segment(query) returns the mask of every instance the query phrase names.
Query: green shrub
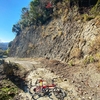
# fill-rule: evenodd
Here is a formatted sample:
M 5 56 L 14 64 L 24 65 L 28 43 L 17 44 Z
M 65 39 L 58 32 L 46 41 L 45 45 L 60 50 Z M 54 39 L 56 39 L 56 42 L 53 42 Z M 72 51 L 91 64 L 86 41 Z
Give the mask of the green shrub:
M 74 66 L 74 64 L 73 60 L 70 60 L 68 63 L 69 66 Z
M 91 9 L 90 14 L 95 15 L 95 16 L 100 15 L 100 0 L 98 0 L 98 1 L 95 6 Z
M 18 89 L 17 88 L 12 86 L 12 88 L 9 84 L 9 86 L 2 87 L 0 90 L 0 100 L 13 100 L 14 97 L 18 91 Z
M 89 21 L 95 18 L 93 15 L 83 14 L 82 17 L 84 19 L 82 19 L 84 22 Z
M 84 60 L 84 62 L 83 60 L 84 64 L 87 64 L 95 62 L 95 61 L 94 57 L 90 55 L 91 56 L 87 56 Z

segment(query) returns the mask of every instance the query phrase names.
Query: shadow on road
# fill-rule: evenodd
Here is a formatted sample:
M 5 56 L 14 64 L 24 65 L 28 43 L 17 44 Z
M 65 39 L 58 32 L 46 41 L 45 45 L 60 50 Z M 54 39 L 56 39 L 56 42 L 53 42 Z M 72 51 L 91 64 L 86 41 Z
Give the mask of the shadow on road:
M 8 78 L 19 88 L 25 92 L 27 92 L 27 86 L 24 79 L 20 78 L 17 76 L 11 75 L 7 75 L 7 79 Z

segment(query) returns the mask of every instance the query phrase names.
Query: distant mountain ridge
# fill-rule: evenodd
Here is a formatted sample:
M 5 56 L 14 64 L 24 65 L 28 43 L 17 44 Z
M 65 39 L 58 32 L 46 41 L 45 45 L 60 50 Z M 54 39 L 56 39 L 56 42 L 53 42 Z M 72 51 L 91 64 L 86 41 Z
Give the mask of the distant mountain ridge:
M 0 48 L 4 50 L 7 50 L 8 46 L 8 42 L 3 42 L 5 43 L 1 42 L 0 44 Z

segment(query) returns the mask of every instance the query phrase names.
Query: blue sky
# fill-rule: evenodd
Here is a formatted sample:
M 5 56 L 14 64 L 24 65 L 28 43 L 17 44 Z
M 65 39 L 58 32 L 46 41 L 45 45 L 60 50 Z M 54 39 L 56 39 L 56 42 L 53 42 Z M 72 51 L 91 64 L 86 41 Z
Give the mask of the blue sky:
M 30 1 L 33 1 L 31 0 L 0 0 L 0 42 L 8 42 L 12 41 L 15 37 L 15 33 L 12 33 L 12 28 L 13 24 L 15 24 L 19 21 L 21 14 L 21 9 L 24 7 L 29 7 L 29 5 Z

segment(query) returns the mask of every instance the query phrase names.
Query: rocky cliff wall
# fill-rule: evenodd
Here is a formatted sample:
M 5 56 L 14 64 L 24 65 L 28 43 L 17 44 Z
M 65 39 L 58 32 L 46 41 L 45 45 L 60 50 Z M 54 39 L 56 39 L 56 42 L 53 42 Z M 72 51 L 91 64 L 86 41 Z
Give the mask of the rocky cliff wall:
M 95 44 L 95 40 L 99 37 L 100 31 L 100 19 L 98 18 L 93 19 L 89 21 L 84 21 L 77 11 L 76 7 L 75 9 L 68 11 L 68 9 L 62 11 L 64 12 L 58 18 L 54 18 L 49 21 L 44 25 L 36 27 L 37 26 L 32 26 L 23 30 L 21 34 L 15 38 L 10 49 L 10 56 L 27 57 L 45 57 L 53 59 L 55 59 L 66 62 L 74 58 L 78 59 L 83 58 L 87 55 L 90 55 L 92 50 L 94 49 L 90 46 L 92 46 Z M 85 20 L 85 17 L 84 18 Z

